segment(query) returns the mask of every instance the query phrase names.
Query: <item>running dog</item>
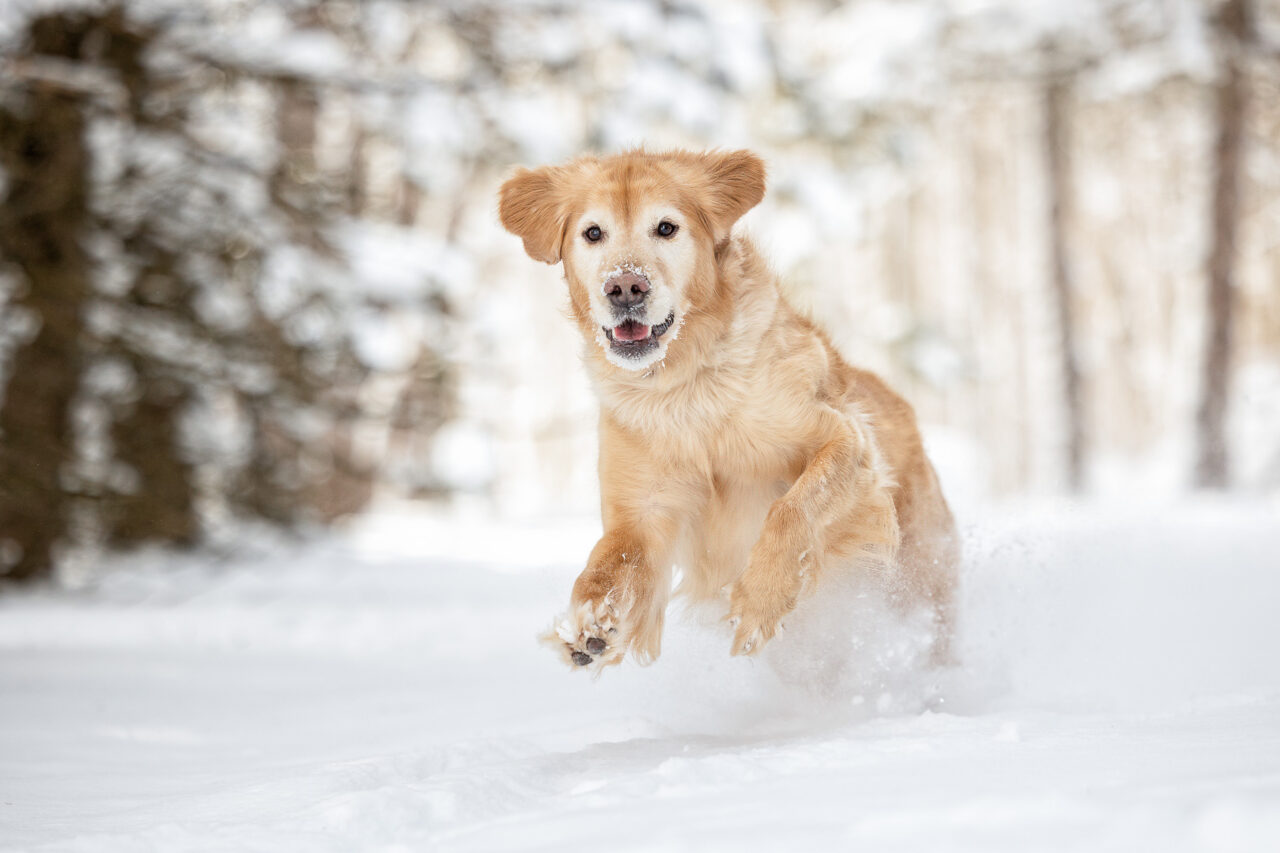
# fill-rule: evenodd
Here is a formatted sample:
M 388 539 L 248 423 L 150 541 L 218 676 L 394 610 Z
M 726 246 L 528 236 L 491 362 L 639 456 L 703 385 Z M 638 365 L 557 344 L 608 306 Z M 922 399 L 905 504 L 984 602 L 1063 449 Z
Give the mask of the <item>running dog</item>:
M 959 555 L 954 522 L 919 435 L 913 409 L 876 376 L 847 364 L 815 322 L 791 305 L 753 243 L 731 229 L 765 194 L 765 164 L 750 151 L 653 153 L 639 150 L 608 157 L 586 156 L 560 166 L 519 170 L 500 187 L 499 218 L 535 261 L 563 265 L 573 318 L 586 341 L 585 361 L 599 399 L 599 463 L 603 532 L 572 589 L 569 610 L 547 638 L 570 665 L 599 668 L 619 663 L 629 651 L 642 664 L 657 659 L 676 564 L 681 570 L 680 593 L 701 601 L 724 601 L 734 633 L 731 654 L 755 654 L 779 632 L 784 620 L 805 596 L 823 596 L 824 578 L 838 568 L 880 572 L 902 606 L 927 606 L 935 626 L 934 659 L 947 660 Z

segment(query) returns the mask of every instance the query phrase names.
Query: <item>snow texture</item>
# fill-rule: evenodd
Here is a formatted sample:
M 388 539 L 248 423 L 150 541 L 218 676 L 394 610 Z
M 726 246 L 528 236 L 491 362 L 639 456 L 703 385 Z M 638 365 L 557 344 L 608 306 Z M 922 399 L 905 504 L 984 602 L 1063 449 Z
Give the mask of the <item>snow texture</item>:
M 511 525 L 383 508 L 341 536 L 297 545 L 262 540 L 232 560 L 142 552 L 99 570 L 87 587 L 10 593 L 0 606 L 0 849 L 25 851 L 264 850 L 753 850 L 757 849 L 1262 851 L 1280 849 L 1280 628 L 1273 611 L 1280 596 L 1280 506 L 1237 501 L 1159 507 L 1063 506 L 985 512 L 967 524 L 960 668 L 937 674 L 910 665 L 915 633 L 868 597 L 849 618 L 806 632 L 791 629 L 774 644 L 813 663 L 779 673 L 768 660 L 729 658 L 729 632 L 714 616 L 672 610 L 661 659 L 646 669 L 627 662 L 596 677 L 568 668 L 534 639 L 564 603 L 570 583 L 598 530 L 589 520 Z

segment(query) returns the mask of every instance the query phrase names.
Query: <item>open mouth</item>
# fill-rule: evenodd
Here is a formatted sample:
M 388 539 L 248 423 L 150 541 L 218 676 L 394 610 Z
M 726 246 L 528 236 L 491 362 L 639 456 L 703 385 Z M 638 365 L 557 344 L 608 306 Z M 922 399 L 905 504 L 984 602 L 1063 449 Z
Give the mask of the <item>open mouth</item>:
M 661 336 L 670 329 L 674 321 L 674 311 L 660 325 L 649 326 L 630 319 L 612 328 L 604 327 L 604 331 L 614 352 L 631 357 L 643 356 L 657 347 Z

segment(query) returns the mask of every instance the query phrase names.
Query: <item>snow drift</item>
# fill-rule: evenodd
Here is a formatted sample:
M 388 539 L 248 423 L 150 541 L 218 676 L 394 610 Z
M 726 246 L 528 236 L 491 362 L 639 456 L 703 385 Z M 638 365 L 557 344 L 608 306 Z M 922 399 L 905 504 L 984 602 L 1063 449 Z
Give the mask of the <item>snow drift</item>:
M 341 537 L 299 545 L 263 543 L 232 561 L 148 553 L 117 561 L 83 589 L 27 592 L 0 601 L 0 847 L 15 850 L 536 850 L 598 844 L 621 850 L 871 846 L 879 850 L 1264 850 L 1280 846 L 1280 625 L 1272 614 L 1279 595 L 1280 508 L 1270 503 L 1228 501 L 1163 507 L 1053 506 L 1030 512 L 989 512 L 969 526 L 959 667 L 941 674 L 912 665 L 916 629 L 868 600 L 846 632 L 852 651 L 844 668 L 776 668 L 767 661 L 728 657 L 728 630 L 701 615 L 673 610 L 662 656 L 651 668 L 623 665 L 595 680 L 565 668 L 534 641 L 559 609 L 595 530 L 586 520 L 514 527 L 383 511 Z

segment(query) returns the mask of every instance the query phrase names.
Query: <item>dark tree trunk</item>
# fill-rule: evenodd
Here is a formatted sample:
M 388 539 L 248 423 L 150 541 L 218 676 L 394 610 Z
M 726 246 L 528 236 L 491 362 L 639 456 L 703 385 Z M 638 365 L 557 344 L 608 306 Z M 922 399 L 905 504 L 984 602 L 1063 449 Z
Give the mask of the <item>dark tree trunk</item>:
M 1071 87 L 1066 75 L 1055 73 L 1048 80 L 1044 95 L 1044 140 L 1047 173 L 1048 217 L 1052 287 L 1058 330 L 1061 376 L 1066 417 L 1066 477 L 1069 490 L 1076 493 L 1084 487 L 1085 431 L 1085 407 L 1076 346 L 1076 335 L 1073 302 L 1074 284 L 1068 246 L 1068 232 L 1071 214 L 1070 201 L 1072 182 L 1069 148 L 1069 117 Z
M 137 479 L 127 491 L 112 490 L 105 500 L 103 519 L 107 543 L 115 548 L 154 542 L 179 545 L 193 545 L 199 534 L 199 520 L 195 505 L 194 471 L 180 447 L 178 422 L 191 397 L 189 379 L 185 381 L 153 354 L 122 336 L 106 343 L 103 348 L 131 364 L 136 381 L 136 400 L 113 420 L 110 439 L 116 460 L 130 467 Z M 180 253 L 163 247 L 163 238 L 149 222 L 128 240 L 142 266 L 122 307 L 143 317 L 150 312 L 179 317 L 198 328 L 198 323 L 190 304 L 191 288 L 179 272 Z M 154 34 L 130 26 L 122 13 L 104 15 L 100 25 L 114 47 L 102 57 L 108 68 L 132 92 L 134 104 L 142 104 L 157 87 L 143 60 Z M 135 124 L 145 120 L 137 109 L 132 111 Z
M 1246 100 L 1246 83 L 1242 66 L 1242 53 L 1250 34 L 1250 9 L 1247 0 L 1228 0 L 1222 7 L 1217 24 L 1219 47 L 1222 59 L 1222 76 L 1216 88 L 1216 139 L 1214 149 L 1214 180 L 1211 219 L 1211 248 L 1208 263 L 1207 314 L 1208 322 L 1199 401 L 1196 418 L 1197 438 L 1196 486 L 1223 489 L 1230 484 L 1230 465 L 1226 426 L 1231 375 L 1236 249 L 1240 207 L 1240 192 Z
M 80 382 L 82 315 L 89 290 L 89 264 L 81 243 L 87 216 L 88 154 L 84 140 L 84 119 L 80 100 L 47 84 L 36 84 L 26 93 L 23 105 L 10 111 L 0 106 L 0 159 L 8 179 L 8 192 L 0 206 L 0 255 L 16 266 L 24 280 L 15 304 L 34 314 L 40 327 L 32 340 L 15 352 L 0 411 L 0 576 L 25 580 L 47 575 L 52 571 L 55 546 L 67 531 L 72 503 L 62 479 L 75 451 L 69 413 Z
M 263 400 L 250 400 L 246 409 L 252 423 L 253 450 L 249 465 L 242 471 L 232 495 L 235 506 L 250 515 L 286 527 L 295 524 L 304 514 L 306 508 L 300 498 L 302 483 L 301 463 L 302 449 L 299 441 L 267 411 L 269 405 Z
M 123 547 L 156 541 L 189 546 L 197 539 L 199 528 L 194 502 L 193 469 L 180 453 L 176 416 L 187 405 L 188 389 L 176 381 L 152 375 L 154 368 L 139 360 L 135 360 L 141 394 L 128 413 L 113 423 L 112 436 L 116 457 L 131 467 L 138 477 L 136 487 L 129 494 L 113 495 L 107 521 L 109 545 Z

